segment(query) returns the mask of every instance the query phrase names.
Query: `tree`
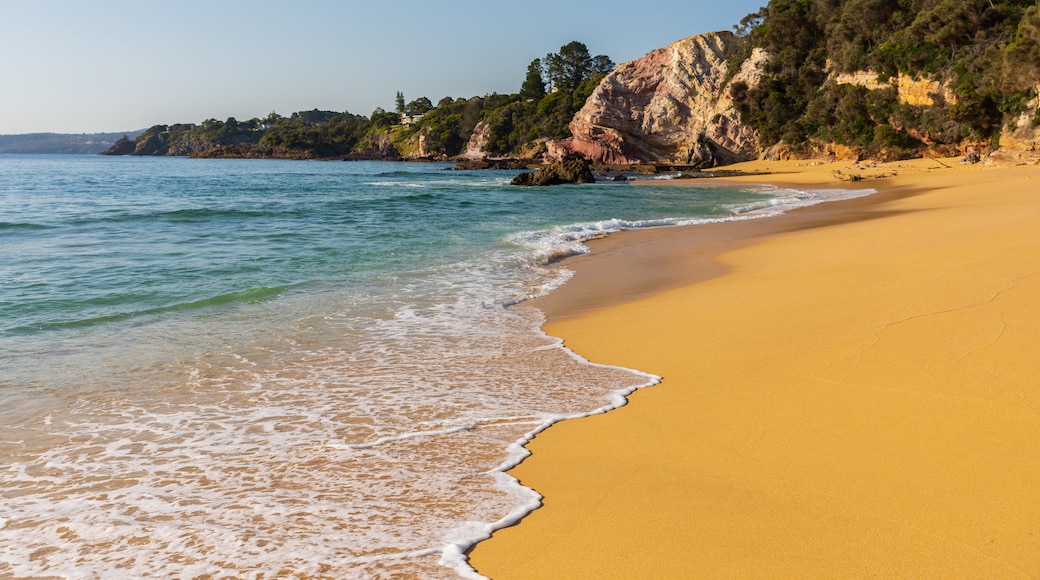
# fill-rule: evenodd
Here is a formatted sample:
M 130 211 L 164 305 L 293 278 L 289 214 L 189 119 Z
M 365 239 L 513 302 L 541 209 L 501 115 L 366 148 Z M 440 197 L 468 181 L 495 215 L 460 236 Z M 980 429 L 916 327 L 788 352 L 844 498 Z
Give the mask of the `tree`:
M 398 91 L 396 94 L 395 109 L 397 113 L 402 114 L 405 112 L 405 101 L 404 96 L 402 92 Z
M 571 92 L 578 88 L 583 82 L 599 74 L 606 74 L 612 71 L 616 65 L 610 58 L 605 55 L 591 56 L 586 45 L 577 41 L 573 41 L 561 47 L 560 53 L 549 53 L 541 62 L 544 73 L 554 91 Z M 532 71 L 529 66 L 529 78 Z
M 546 95 L 546 88 L 542 76 L 542 63 L 541 59 L 536 58 L 529 64 L 526 77 L 523 83 L 520 91 L 520 95 L 525 98 L 539 100 Z
M 766 14 L 766 10 L 763 6 L 758 12 L 748 14 L 742 18 L 739 24 L 733 26 L 734 33 L 739 37 L 746 37 L 750 35 L 752 31 L 763 23 Z
M 561 47 L 560 52 L 547 54 L 543 62 L 546 74 L 554 90 L 569 92 L 575 90 L 581 83 L 592 75 L 593 67 L 592 59 L 587 48 L 582 42 L 573 41 Z
M 424 96 L 416 99 L 408 103 L 405 108 L 405 112 L 420 114 L 424 114 L 432 109 L 433 105 L 430 99 Z
M 1040 81 L 1040 4 L 1026 9 L 1018 27 L 1017 37 L 1004 51 L 1005 69 L 1005 85 L 1008 90 L 1019 91 L 1026 91 L 1036 86 Z
M 604 74 L 608 74 L 616 68 L 616 64 L 606 55 L 598 55 L 593 57 L 591 63 L 591 75 Z
M 268 126 L 271 127 L 275 126 L 278 122 L 285 118 L 273 111 L 269 115 L 263 119 L 263 123 Z
M 400 124 L 400 114 L 385 111 L 381 108 L 376 108 L 369 119 L 372 127 L 380 128 Z

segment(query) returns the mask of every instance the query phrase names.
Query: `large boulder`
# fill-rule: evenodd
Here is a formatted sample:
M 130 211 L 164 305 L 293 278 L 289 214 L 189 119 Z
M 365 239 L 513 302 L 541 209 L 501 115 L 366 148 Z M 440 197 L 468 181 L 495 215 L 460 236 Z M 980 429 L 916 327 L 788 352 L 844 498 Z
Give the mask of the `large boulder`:
M 589 160 L 581 157 L 570 157 L 561 161 L 553 162 L 539 168 L 533 173 L 528 172 L 517 175 L 512 181 L 511 185 L 534 186 L 544 186 L 574 183 L 595 183 Z
M 740 122 L 729 89 L 734 83 L 742 82 L 752 87 L 757 85 L 768 57 L 764 51 L 756 49 L 732 78 L 728 78 L 729 68 L 727 55 L 739 40 L 730 32 L 717 32 L 687 38 L 652 52 L 640 59 L 623 64 L 605 77 L 570 124 L 571 139 L 549 143 L 547 157 L 559 159 L 572 155 L 581 155 L 602 164 L 669 163 L 683 165 L 710 166 L 757 158 L 759 151 L 758 132 Z

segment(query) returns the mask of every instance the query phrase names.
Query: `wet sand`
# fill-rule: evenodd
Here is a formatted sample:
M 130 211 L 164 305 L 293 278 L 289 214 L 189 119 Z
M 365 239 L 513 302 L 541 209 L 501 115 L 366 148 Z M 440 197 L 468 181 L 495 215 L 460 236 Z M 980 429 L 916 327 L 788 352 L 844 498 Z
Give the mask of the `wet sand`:
M 534 455 L 510 473 L 545 496 L 544 507 L 475 548 L 470 557 L 475 569 L 491 578 L 884 577 L 1024 577 L 1040 575 L 1040 285 L 1040 167 L 994 169 L 954 166 L 950 161 L 920 160 L 854 170 L 869 178 L 856 184 L 880 190 L 875 196 L 822 205 L 763 220 L 624 233 L 594 242 L 592 254 L 567 261 L 576 278 L 538 304 L 550 317 L 545 330 L 591 361 L 638 369 L 665 377 L 661 384 L 635 393 L 626 407 L 608 414 L 557 424 L 528 445 Z M 759 162 L 737 168 L 773 173 L 728 181 L 847 188 L 831 174 L 844 166 Z

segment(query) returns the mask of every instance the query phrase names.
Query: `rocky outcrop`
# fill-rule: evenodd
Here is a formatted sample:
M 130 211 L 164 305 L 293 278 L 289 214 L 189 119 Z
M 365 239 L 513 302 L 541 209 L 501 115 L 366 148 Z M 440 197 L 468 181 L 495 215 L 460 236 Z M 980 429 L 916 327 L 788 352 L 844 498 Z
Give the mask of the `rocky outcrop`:
M 532 166 L 532 160 L 526 159 L 498 158 L 484 158 L 476 160 L 457 160 L 453 170 L 506 170 L 527 169 Z
M 1037 96 L 1027 103 L 1026 108 L 1019 116 L 1004 126 L 1000 136 L 1000 148 L 990 154 L 985 161 L 990 164 L 1015 164 L 1040 163 L 1040 84 L 1035 89 Z
M 199 138 L 194 132 L 197 126 L 190 124 L 178 124 L 174 125 L 157 125 L 148 129 L 136 139 L 132 141 L 127 138 L 121 139 L 102 154 L 107 155 L 164 156 L 196 156 L 202 153 L 220 145 L 239 145 L 242 141 L 234 141 L 227 143 L 217 143 Z
M 154 127 L 136 141 L 134 152 L 130 155 L 147 156 L 155 155 L 157 156 L 169 154 L 169 135 L 164 125 L 161 131 L 156 131 Z
M 487 155 L 486 147 L 490 137 L 490 126 L 485 121 L 480 121 L 475 127 L 469 139 L 466 150 L 462 154 L 458 156 L 458 160 L 474 161 L 484 159 Z
M 546 186 L 573 183 L 595 183 L 589 160 L 582 157 L 573 156 L 563 160 L 551 163 L 539 168 L 533 173 L 528 172 L 517 175 L 512 181 L 511 185 L 532 186 Z
M 121 156 L 132 155 L 136 149 L 135 141 L 125 135 L 118 140 L 107 150 L 98 154 L 103 155 L 112 155 Z
M 726 56 L 737 40 L 731 32 L 717 32 L 687 38 L 655 51 L 640 59 L 620 65 L 602 81 L 570 124 L 572 138 L 549 143 L 546 156 L 557 160 L 576 153 L 602 164 L 664 163 L 701 166 L 713 166 L 755 158 L 759 151 L 758 135 L 754 130 L 740 122 L 729 94 L 731 83 L 742 81 L 754 87 L 762 75 L 762 68 L 767 59 L 765 52 L 756 49 L 733 79 L 727 79 L 728 67 Z
M 864 87 L 869 90 L 879 90 L 896 86 L 900 103 L 915 106 L 935 106 L 938 98 L 949 104 L 956 104 L 956 97 L 951 88 L 947 84 L 928 77 L 914 77 L 900 73 L 893 79 L 883 81 L 879 79 L 878 73 L 871 71 L 859 71 L 851 73 L 843 73 L 832 76 L 836 84 L 846 84 Z
M 390 160 L 397 160 L 401 159 L 401 154 L 392 142 L 389 131 L 379 131 L 369 136 L 363 141 L 346 157 L 353 159 Z

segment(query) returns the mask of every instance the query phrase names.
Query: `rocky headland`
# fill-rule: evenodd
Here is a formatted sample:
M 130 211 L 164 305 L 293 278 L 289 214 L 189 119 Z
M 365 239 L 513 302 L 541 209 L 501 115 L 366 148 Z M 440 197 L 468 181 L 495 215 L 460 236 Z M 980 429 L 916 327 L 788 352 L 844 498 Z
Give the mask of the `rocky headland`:
M 925 6 L 884 4 L 881 16 L 861 11 L 865 1 L 845 0 L 832 6 L 786 0 L 775 0 L 742 21 L 736 32 L 714 32 L 687 37 L 630 62 L 593 71 L 588 54 L 576 61 L 587 74 L 564 85 L 535 59 L 519 94 L 443 99 L 435 105 L 423 96 L 424 113 L 414 116 L 377 110 L 371 117 L 316 110 L 241 122 L 209 120 L 200 125 L 155 126 L 133 140 L 120 140 L 106 154 L 127 155 L 183 155 L 201 157 L 259 157 L 457 161 L 459 168 L 509 168 L 582 157 L 599 166 L 637 166 L 694 171 L 755 159 L 798 159 L 891 160 L 912 157 L 965 155 L 970 162 L 1030 163 L 1040 158 L 1040 9 L 1002 0 L 962 6 L 969 19 Z M 938 51 L 932 37 L 943 37 L 951 50 Z M 966 34 L 942 35 L 963 28 Z
M 602 164 L 672 164 L 688 166 L 709 167 L 757 158 L 761 151 L 757 131 L 740 121 L 728 89 L 732 82 L 743 81 L 752 87 L 756 84 L 769 57 L 761 50 L 754 51 L 733 77 L 729 75 L 728 53 L 737 39 L 731 32 L 717 32 L 685 38 L 640 59 L 620 65 L 602 81 L 570 124 L 571 138 L 548 143 L 548 157 L 558 159 L 577 153 Z

